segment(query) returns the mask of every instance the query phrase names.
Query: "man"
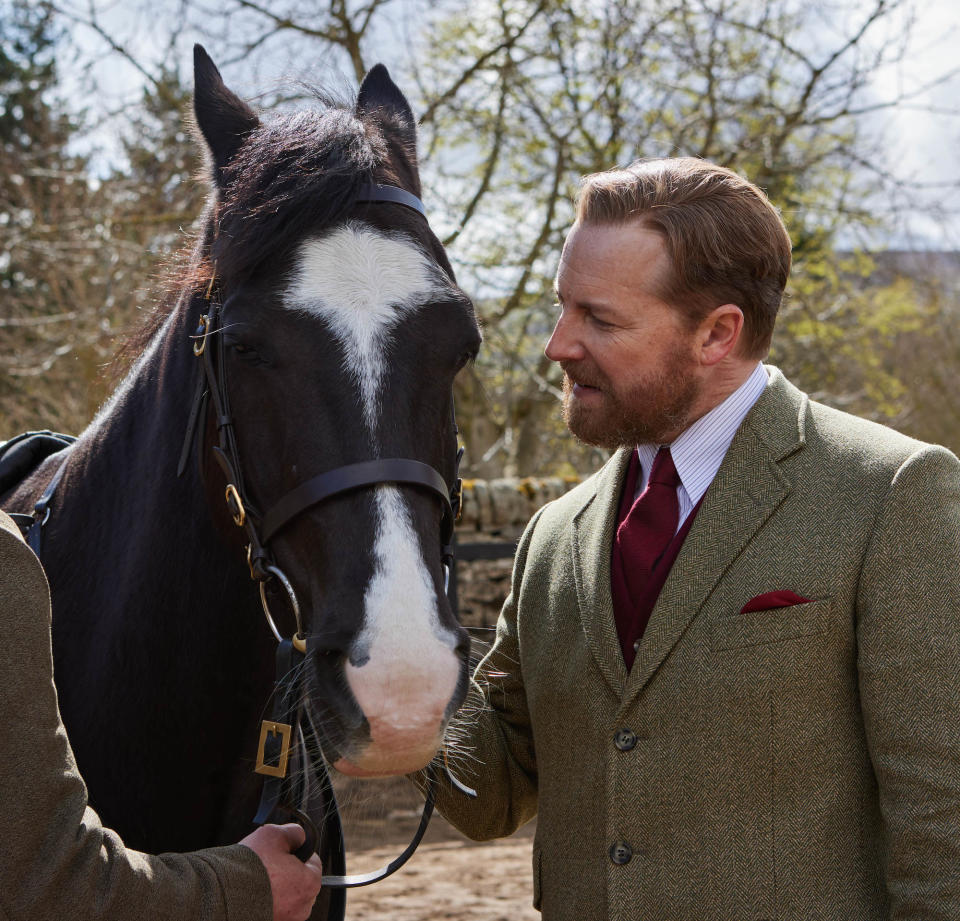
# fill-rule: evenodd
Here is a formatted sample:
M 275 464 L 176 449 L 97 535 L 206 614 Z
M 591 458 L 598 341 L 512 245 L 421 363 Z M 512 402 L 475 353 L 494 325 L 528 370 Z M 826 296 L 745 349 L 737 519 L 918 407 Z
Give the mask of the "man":
M 586 442 L 620 449 L 595 476 L 536 513 L 519 545 L 512 584 L 492 650 L 478 668 L 462 724 L 464 777 L 480 793 L 476 801 L 444 788 L 440 806 L 453 823 L 477 839 L 505 835 L 538 813 L 534 853 L 534 899 L 547 921 L 762 921 L 960 919 L 960 462 L 949 452 L 817 404 L 760 360 L 766 355 L 790 264 L 790 243 L 781 220 L 761 191 L 728 170 L 694 159 L 664 159 L 587 177 L 556 276 L 560 316 L 545 353 L 564 368 L 564 414 L 571 431 Z
M 146 855 L 126 849 L 115 833 L 102 827 L 96 814 L 87 806 L 86 789 L 79 774 L 59 715 L 52 673 L 49 588 L 39 561 L 24 543 L 14 522 L 0 511 L 0 614 L 4 638 L 0 648 L 0 685 L 3 695 L 4 722 L 0 743 L 0 802 L 3 814 L 4 839 L 0 854 L 0 918 L 18 921 L 51 921 L 55 919 L 115 921 L 269 921 L 302 921 L 308 917 L 322 880 L 318 857 L 304 865 L 290 852 L 304 842 L 300 826 L 263 826 L 233 847 L 214 848 L 189 854 Z

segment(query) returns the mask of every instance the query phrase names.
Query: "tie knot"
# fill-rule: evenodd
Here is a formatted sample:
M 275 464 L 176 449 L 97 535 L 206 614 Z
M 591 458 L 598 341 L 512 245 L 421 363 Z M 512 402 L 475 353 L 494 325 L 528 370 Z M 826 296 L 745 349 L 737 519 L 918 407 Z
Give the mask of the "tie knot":
M 648 485 L 658 485 L 671 487 L 675 489 L 680 485 L 680 479 L 668 447 L 661 447 L 656 455 L 651 468 Z

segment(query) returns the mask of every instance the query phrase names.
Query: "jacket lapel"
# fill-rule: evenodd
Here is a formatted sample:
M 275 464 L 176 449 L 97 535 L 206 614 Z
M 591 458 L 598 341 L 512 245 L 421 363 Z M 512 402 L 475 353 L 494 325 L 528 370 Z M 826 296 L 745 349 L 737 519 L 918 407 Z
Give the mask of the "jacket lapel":
M 611 553 L 618 506 L 632 451 L 624 448 L 619 450 L 597 475 L 595 492 L 588 497 L 573 519 L 573 568 L 583 629 L 592 653 L 600 671 L 618 697 L 622 695 L 627 679 L 627 673 L 616 630 L 611 589 Z
M 807 397 L 788 382 L 776 368 L 768 368 L 772 379 L 740 427 L 705 498 L 652 613 L 628 678 L 622 704 L 626 706 L 639 694 L 689 626 L 726 571 L 788 494 L 792 485 L 780 469 L 779 462 L 803 446 Z M 607 564 L 607 589 L 609 595 L 609 550 Z

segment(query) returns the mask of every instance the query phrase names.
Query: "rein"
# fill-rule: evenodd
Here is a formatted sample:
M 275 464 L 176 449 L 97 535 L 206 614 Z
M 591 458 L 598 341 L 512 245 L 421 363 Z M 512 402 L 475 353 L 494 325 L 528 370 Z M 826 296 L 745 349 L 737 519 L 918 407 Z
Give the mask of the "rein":
M 261 515 L 250 500 L 245 487 L 226 387 L 221 303 L 213 277 L 205 294 L 209 306 L 194 334 L 193 352 L 202 363 L 178 466 L 178 477 L 185 471 L 194 443 L 203 431 L 200 422 L 212 408 L 219 440 L 212 454 L 226 478 L 225 501 L 235 524 L 244 530 L 247 541 L 247 561 L 252 579 L 259 582 L 261 600 L 267 623 L 278 642 L 273 718 L 262 722 L 255 770 L 266 778 L 254 823 L 263 825 L 273 815 L 289 816 L 304 827 L 306 840 L 296 853 L 305 862 L 318 848 L 322 835 L 308 814 L 296 804 L 307 802 L 310 767 L 327 802 L 322 832 L 334 855 L 335 869 L 345 870 L 344 840 L 335 797 L 322 752 L 320 737 L 304 707 L 300 678 L 306 655 L 325 652 L 320 635 L 304 635 L 297 596 L 288 578 L 276 564 L 269 549 L 269 541 L 300 514 L 328 498 L 365 487 L 393 483 L 424 489 L 441 501 L 442 513 L 440 552 L 447 591 L 453 558 L 453 533 L 461 502 L 461 480 L 457 474 L 463 450 L 458 450 L 453 488 L 435 468 L 411 458 L 374 459 L 342 466 L 317 475 L 296 486 Z M 412 855 L 425 833 L 434 805 L 439 770 L 433 763 L 426 773 L 426 800 L 418 829 L 409 845 L 397 858 L 378 870 L 363 874 L 324 874 L 323 887 L 342 889 L 372 884 L 397 871 Z M 291 638 L 283 638 L 269 609 L 265 585 L 273 579 L 280 583 L 288 598 L 297 629 Z M 407 191 L 391 186 L 368 184 L 361 187 L 357 202 L 389 202 L 407 207 L 426 217 L 422 202 Z M 450 782 L 469 797 L 477 794 L 454 777 L 443 760 Z M 321 753 L 319 758 L 309 758 L 308 742 Z M 455 434 L 457 430 L 454 413 L 451 420 Z M 291 772 L 291 761 L 301 769 Z

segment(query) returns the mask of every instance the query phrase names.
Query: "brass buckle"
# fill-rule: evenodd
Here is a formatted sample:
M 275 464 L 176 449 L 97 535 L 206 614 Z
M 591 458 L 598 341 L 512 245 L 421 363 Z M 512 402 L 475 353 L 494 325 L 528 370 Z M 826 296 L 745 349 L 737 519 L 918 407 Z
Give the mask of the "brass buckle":
M 199 325 L 195 334 L 200 340 L 193 343 L 193 352 L 196 357 L 201 357 L 205 349 L 210 320 L 208 315 L 201 315 Z
M 232 514 L 234 523 L 241 528 L 244 524 L 245 520 L 245 509 L 243 503 L 235 486 L 232 483 L 227 485 L 225 492 L 225 498 L 227 506 Z
M 262 720 L 255 772 L 264 775 L 280 778 L 286 777 L 292 731 L 292 725 Z M 269 735 L 281 735 L 281 748 L 278 764 L 267 764 L 265 760 L 265 746 Z

